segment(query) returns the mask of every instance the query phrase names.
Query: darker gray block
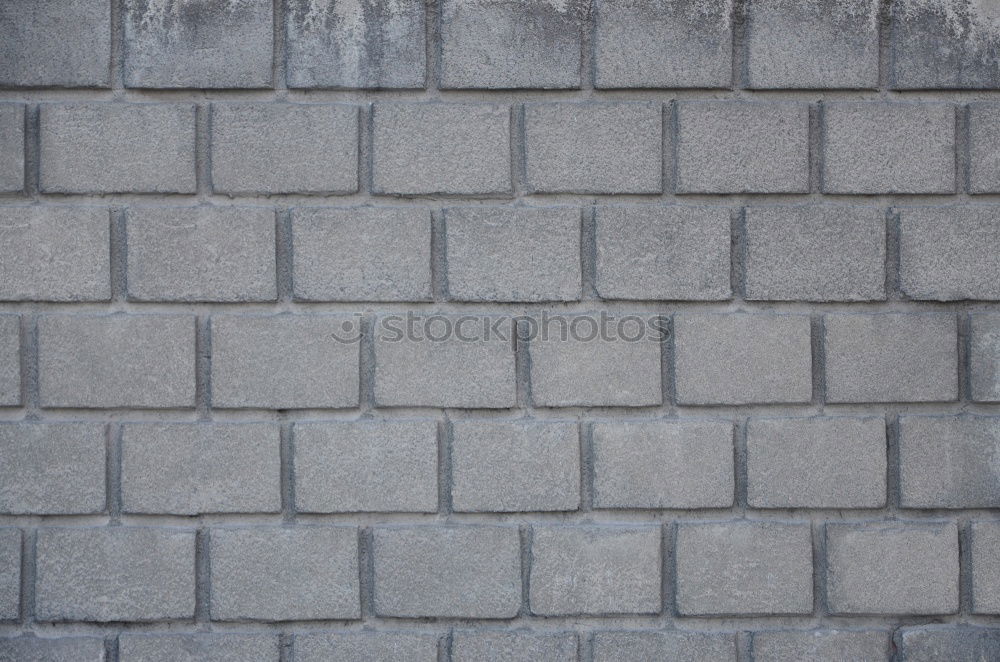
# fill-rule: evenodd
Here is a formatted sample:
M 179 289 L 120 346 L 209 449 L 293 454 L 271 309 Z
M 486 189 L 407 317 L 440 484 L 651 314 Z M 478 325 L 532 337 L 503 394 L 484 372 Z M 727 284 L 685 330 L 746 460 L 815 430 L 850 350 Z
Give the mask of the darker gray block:
M 808 660 L 818 662 L 824 661 L 851 660 L 871 662 L 890 662 L 890 632 L 879 630 L 774 630 L 770 631 L 753 632 L 752 638 L 753 662 L 785 662 L 789 660 Z
M 24 165 L 25 151 L 25 108 L 23 104 L 5 103 L 0 103 L 0 193 L 20 192 L 24 189 L 25 179 L 25 169 Z
M 185 634 L 140 634 L 124 633 L 119 637 L 119 662 L 274 662 L 279 659 L 279 638 L 277 634 L 223 634 L 207 633 Z
M 968 117 L 969 162 L 968 171 L 970 194 L 1000 192 L 1000 104 L 981 102 L 969 104 Z
M 968 661 L 992 660 L 1000 658 L 1000 628 L 992 628 L 969 626 L 939 625 L 900 628 L 895 635 L 895 643 L 901 659 L 905 662 L 937 662 L 944 659 Z
M 595 633 L 593 640 L 593 662 L 647 662 L 651 660 L 669 660 L 673 662 L 736 662 L 736 643 L 734 635 L 729 633 L 672 631 L 645 631 L 612 631 Z
M 439 634 L 405 631 L 381 631 L 317 632 L 309 631 L 295 635 L 295 659 L 299 662 L 328 662 L 333 659 L 339 662 L 370 662 L 374 660 L 381 662 L 437 662 Z
M 459 630 L 454 632 L 451 643 L 451 661 L 456 662 L 480 662 L 484 660 L 494 660 L 498 662 L 535 662 L 541 660 L 548 662 L 577 662 L 578 639 L 576 633 L 564 632 L 554 632 L 466 630 Z
M 0 528 L 0 621 L 15 620 L 20 617 L 21 563 L 22 534 L 18 528 Z M 13 661 L 20 658 L 4 658 L 4 643 L 9 640 L 0 639 L 0 659 L 9 659 Z
M 969 351 L 971 372 L 970 381 L 971 399 L 978 402 L 1000 402 L 1000 315 L 983 313 L 971 315 L 971 335 Z
M 103 637 L 74 637 L 42 638 L 31 635 L 24 635 L 12 638 L 0 638 L 0 659 L 22 662 L 105 662 L 105 646 Z
M 972 612 L 982 614 L 1000 614 L 1000 553 L 1000 521 L 975 521 L 970 525 L 972 593 Z
M 0 315 L 0 406 L 16 406 L 21 404 L 21 373 L 20 352 L 21 348 L 20 331 L 20 317 L 15 315 Z

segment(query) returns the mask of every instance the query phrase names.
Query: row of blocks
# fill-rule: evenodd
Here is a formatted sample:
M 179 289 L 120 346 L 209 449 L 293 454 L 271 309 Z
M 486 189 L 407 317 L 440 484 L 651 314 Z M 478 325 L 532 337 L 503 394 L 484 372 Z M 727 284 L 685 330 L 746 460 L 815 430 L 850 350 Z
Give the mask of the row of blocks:
M 98 423 L 0 423 L 0 448 L 4 456 L 0 513 L 20 515 L 84 515 L 119 510 L 127 514 L 306 513 L 460 512 L 465 513 L 555 512 L 633 509 L 727 509 L 740 502 L 754 509 L 874 509 L 891 503 L 905 509 L 1000 508 L 997 467 L 1000 418 L 989 416 L 907 416 L 890 425 L 897 438 L 890 461 L 886 420 L 880 417 L 752 418 L 740 429 L 728 420 L 675 419 L 622 422 L 436 420 L 432 419 L 295 423 L 286 435 L 288 466 L 282 469 L 282 437 L 277 423 L 127 423 L 111 430 Z M 899 478 L 898 493 L 887 498 L 887 469 Z
M 880 0 L 864 0 L 791 3 L 780 0 L 704 0 L 695 4 L 628 0 L 526 0 L 515 4 L 488 0 L 442 0 L 430 3 L 429 17 L 423 0 L 364 0 L 360 2 L 245 0 L 192 7 L 148 0 L 122 0 L 123 84 L 139 88 L 270 88 L 282 75 L 289 88 L 422 88 L 426 85 L 453 89 L 580 88 L 586 80 L 599 88 L 728 88 L 732 86 L 762 89 L 826 88 L 873 89 L 879 85 Z M 106 0 L 7 0 L 0 15 L 0 42 L 7 42 L 0 72 L 0 85 L 111 87 L 112 1 Z M 967 0 L 955 0 L 946 10 L 934 3 L 893 0 L 889 12 L 889 86 L 895 89 L 998 87 L 1000 71 L 990 55 L 995 38 L 988 8 Z M 286 70 L 274 66 L 275 3 L 284 27 L 280 51 Z M 435 19 L 433 52 L 439 68 L 428 81 L 427 22 Z M 734 31 L 741 42 L 742 70 L 734 75 Z M 585 71 L 583 53 L 592 48 L 592 71 Z
M 677 313 L 672 316 L 640 315 L 601 318 L 585 314 L 561 316 L 531 324 L 536 318 L 495 315 L 355 316 L 324 314 L 212 315 L 196 344 L 196 317 L 182 314 L 44 315 L 27 319 L 23 335 L 18 315 L 0 315 L 0 406 L 23 405 L 21 337 L 28 341 L 24 359 L 31 377 L 37 360 L 37 402 L 45 408 L 194 408 L 200 381 L 204 399 L 197 404 L 241 409 L 329 409 L 358 407 L 362 400 L 380 407 L 508 408 L 530 404 L 540 407 L 608 406 L 655 407 L 670 399 L 681 405 L 811 403 L 815 396 L 828 403 L 951 402 L 959 399 L 959 324 L 955 313 L 825 314 L 814 321 L 806 314 L 736 313 Z M 983 313 L 972 316 L 971 400 L 1000 402 L 1000 315 Z M 210 368 L 199 373 L 196 345 L 210 362 Z M 518 377 L 518 352 L 528 361 Z M 823 374 L 823 384 L 814 389 L 814 374 Z M 672 323 L 672 342 L 662 341 Z
M 826 204 L 805 206 L 750 206 L 615 205 L 588 207 L 465 206 L 434 210 L 423 207 L 297 207 L 288 212 L 267 207 L 126 207 L 121 236 L 111 237 L 118 216 L 105 207 L 40 205 L 0 207 L 0 301 L 109 301 L 112 297 L 111 273 L 118 268 L 124 273 L 124 297 L 137 302 L 273 302 L 279 299 L 278 274 L 287 273 L 291 300 L 302 302 L 425 302 L 440 299 L 464 302 L 576 302 L 591 293 L 604 300 L 677 301 L 725 301 L 739 295 L 750 301 L 883 301 L 894 292 L 886 287 L 888 270 L 905 298 L 917 300 L 1000 300 L 1000 206 L 899 207 L 890 209 Z M 887 227 L 898 241 L 898 268 L 887 269 Z M 434 245 L 441 246 L 443 266 L 435 292 Z M 124 265 L 111 265 L 116 240 Z
M 1000 192 L 1000 105 L 993 103 L 958 104 L 926 102 L 824 102 L 815 107 L 821 118 L 817 151 L 810 147 L 810 104 L 778 101 L 701 100 L 664 104 L 657 102 L 565 102 L 516 104 L 376 102 L 362 123 L 361 106 L 345 104 L 211 103 L 208 145 L 211 191 L 232 195 L 279 194 L 348 194 L 363 189 L 386 195 L 450 194 L 510 197 L 521 178 L 528 193 L 654 194 L 809 193 L 811 153 L 821 154 L 818 189 L 829 194 L 954 194 L 962 184 L 959 164 L 968 160 L 968 189 L 975 194 Z M 39 190 L 44 193 L 196 193 L 196 105 L 185 103 L 86 103 L 41 103 L 39 111 Z M 0 104 L 0 131 L 6 154 L 0 162 L 0 191 L 17 192 L 24 188 L 24 105 Z M 968 115 L 968 156 L 957 149 L 957 117 Z M 359 154 L 370 153 L 370 182 L 360 181 Z
M 690 617 L 814 614 L 814 608 L 831 615 L 954 614 L 960 609 L 960 574 L 968 581 L 972 614 L 1000 614 L 1000 566 L 994 550 L 1000 542 L 1000 521 L 976 520 L 966 527 L 969 562 L 961 564 L 957 523 L 938 520 L 818 523 L 769 520 L 736 520 L 657 523 L 490 525 L 377 525 L 371 528 L 318 525 L 189 528 L 116 526 L 95 528 L 43 527 L 29 534 L 36 554 L 33 598 L 35 619 L 42 622 L 142 622 L 196 617 L 196 546 L 210 570 L 205 606 L 215 621 L 360 620 L 363 574 L 375 616 L 390 618 L 445 618 L 511 619 L 523 614 L 546 616 L 671 614 Z M 0 527 L 4 584 L 0 589 L 4 616 L 16 620 L 19 610 L 21 530 Z

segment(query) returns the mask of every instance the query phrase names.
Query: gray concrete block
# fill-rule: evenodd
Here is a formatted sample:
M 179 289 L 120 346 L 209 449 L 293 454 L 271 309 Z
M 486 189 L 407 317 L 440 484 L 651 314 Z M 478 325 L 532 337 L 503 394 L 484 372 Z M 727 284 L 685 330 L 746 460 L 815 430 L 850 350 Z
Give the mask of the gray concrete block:
M 462 207 L 446 209 L 447 288 L 450 298 L 465 301 L 569 301 L 579 299 L 581 292 L 581 270 L 580 251 L 581 217 L 579 207 L 530 208 L 526 207 Z
M 1000 628 L 992 628 L 969 626 L 939 625 L 900 628 L 895 635 L 896 646 L 902 660 L 906 662 L 936 662 L 944 659 L 970 661 L 990 660 L 1000 658 Z
M 413 334 L 408 331 L 409 321 L 402 315 L 384 316 L 376 320 L 375 343 L 375 399 L 380 406 L 420 406 L 470 408 L 507 408 L 516 405 L 515 358 L 513 347 L 513 318 L 481 315 L 437 315 L 414 317 Z M 493 325 L 498 325 L 503 335 L 492 334 Z
M 106 301 L 110 299 L 110 246 L 108 209 L 99 207 L 68 207 L 44 205 L 3 207 L 0 211 L 0 299 L 15 301 Z
M 969 299 L 1000 300 L 1000 253 L 995 249 L 1000 242 L 1000 207 L 967 206 L 963 207 L 935 208 L 925 207 L 899 210 L 900 289 L 910 298 L 946 301 Z
M 103 637 L 74 637 L 42 638 L 31 635 L 24 635 L 12 638 L 0 638 L 0 659 L 21 662 L 105 662 L 105 646 Z
M 562 615 L 659 614 L 662 608 L 661 585 L 661 530 L 659 526 L 546 526 L 533 526 L 532 536 L 529 603 L 532 614 L 546 616 Z
M 750 300 L 866 301 L 885 299 L 885 272 L 886 240 L 884 212 L 875 208 L 824 205 L 819 206 L 751 207 L 746 209 L 745 226 L 745 297 Z
M 358 107 L 344 104 L 224 103 L 212 103 L 211 171 L 213 191 L 233 195 L 267 193 L 352 193 L 358 190 L 359 128 Z
M 310 632 L 295 635 L 295 659 L 299 662 L 326 662 L 333 660 L 340 662 L 370 662 L 374 660 L 381 662 L 438 662 L 438 635 L 434 634 L 408 631 L 334 632 Z
M 484 619 L 513 618 L 521 607 L 520 557 L 518 528 L 509 526 L 401 526 L 375 528 L 373 548 L 375 576 L 374 607 L 377 616 L 394 617 L 451 617 Z
M 972 599 L 972 612 L 979 614 L 1000 614 L 1000 553 L 1000 521 L 974 521 L 970 528 L 971 551 Z
M 827 587 L 829 610 L 835 614 L 953 614 L 959 608 L 959 552 L 957 528 L 953 522 L 896 522 L 886 523 L 852 524 L 826 524 L 827 560 Z
M 25 151 L 25 108 L 23 104 L 5 103 L 0 103 L 0 192 L 22 192 L 25 182 L 25 169 L 24 165 Z
M 111 35 L 111 12 L 109 0 L 6 0 L 0 7 L 0 86 L 34 87 L 43 86 L 72 87 L 108 87 L 110 83 Z
M 123 633 L 119 638 L 119 662 L 274 662 L 279 659 L 279 638 L 277 634 L 225 634 L 207 633 L 185 634 L 143 634 Z
M 141 301 L 272 301 L 276 300 L 275 231 L 274 210 L 261 207 L 132 207 L 127 212 L 127 285 L 129 299 Z
M 359 2 L 316 2 L 312 0 L 289 0 L 285 10 L 285 35 L 287 54 L 287 85 L 293 88 L 419 88 L 424 86 L 426 59 L 424 2 L 420 0 L 363 0 Z
M 21 557 L 22 535 L 20 530 L 15 528 L 0 528 L 0 620 L 14 620 L 19 618 L 20 611 Z M 3 655 L 4 651 L 4 640 L 0 639 L 0 659 L 5 659 Z M 20 658 L 9 658 L 13 661 Z
M 949 104 L 936 103 L 830 102 L 824 104 L 822 137 L 823 143 L 822 189 L 824 193 L 843 194 L 879 194 L 954 193 L 956 188 L 955 123 L 955 107 Z
M 536 193 L 559 192 L 594 193 L 659 193 L 662 189 L 662 108 L 659 103 L 643 102 L 617 102 L 595 103 L 558 102 L 526 104 L 524 110 L 526 184 L 529 190 Z
M 529 339 L 531 396 L 535 405 L 545 407 L 578 406 L 652 406 L 662 403 L 660 356 L 660 341 L 656 331 L 650 330 L 647 324 L 650 316 L 622 315 L 605 325 L 597 314 L 584 314 L 546 320 L 537 316 L 534 337 Z
M 40 104 L 40 190 L 49 193 L 194 193 L 196 189 L 195 168 L 195 106 L 187 103 L 78 103 Z
M 540 660 L 551 662 L 577 662 L 578 639 L 575 633 L 516 631 L 460 630 L 454 632 L 451 644 L 451 659 L 455 662 L 481 662 L 485 660 L 496 662 L 534 662 Z
M 212 317 L 212 401 L 215 406 L 226 408 L 257 408 L 290 409 L 353 407 L 359 402 L 359 343 L 343 341 L 342 331 L 352 324 L 357 325 L 357 319 L 336 315 L 217 315 Z
M 890 632 L 881 630 L 773 630 L 752 633 L 753 661 L 758 662 L 786 662 L 790 660 L 808 660 L 816 662 L 841 662 L 845 661 L 890 662 Z
M 1000 64 L 997 59 L 997 48 L 1000 43 L 1000 26 L 993 3 L 974 0 L 896 0 L 892 5 L 890 36 L 890 84 L 893 89 L 945 88 L 952 89 L 994 89 L 1000 86 Z
M 293 281 L 295 299 L 307 301 L 422 301 L 431 299 L 431 218 L 429 210 L 412 207 L 358 207 L 354 208 L 300 208 L 292 211 Z
M 649 422 L 596 423 L 593 430 L 593 505 L 597 508 L 703 508 L 732 506 L 734 497 L 733 428 L 731 422 L 711 421 L 693 421 L 675 422 L 657 421 Z
M 809 402 L 812 393 L 811 372 L 810 322 L 806 315 L 679 313 L 674 318 L 675 382 L 677 402 L 684 404 L 737 404 L 791 402 Z
M 886 504 L 886 481 L 887 447 L 884 418 L 831 417 L 827 418 L 799 418 L 751 419 L 747 426 L 747 499 L 750 506 L 756 508 L 878 508 Z
M 111 408 L 115 407 L 168 408 L 194 407 L 195 401 L 195 319 L 193 315 L 81 315 L 57 314 L 40 316 L 38 322 L 39 384 L 41 406 L 49 407 Z
M 681 523 L 677 529 L 675 560 L 677 574 L 676 599 L 679 613 L 686 616 L 773 614 L 805 614 L 813 611 L 813 576 L 811 531 L 808 523 L 786 523 L 744 520 L 727 522 Z
M 436 421 L 366 421 L 361 422 L 313 423 L 297 423 L 294 432 L 294 473 L 296 481 L 296 508 L 303 512 L 435 512 L 438 506 L 438 446 Z
M 968 167 L 969 193 L 993 193 L 1000 192 L 1000 136 L 1000 104 L 982 102 L 969 104 L 968 119 L 969 162 Z
M 695 3 L 674 2 L 670 0 L 601 0 L 596 5 L 596 26 L 594 39 L 595 85 L 599 88 L 728 88 L 732 81 L 732 0 L 711 0 Z
M 824 345 L 826 361 L 826 398 L 828 402 L 900 402 L 953 401 L 958 394 L 957 371 L 957 328 L 955 316 L 949 313 L 880 313 L 876 314 L 833 314 L 824 316 Z
M 795 102 L 683 101 L 676 105 L 676 192 L 681 193 L 806 193 L 809 187 L 809 114 L 807 104 Z
M 796 2 L 792 0 L 755 0 L 749 4 L 747 12 L 747 82 L 749 87 L 758 89 L 829 88 L 873 89 L 878 86 L 879 6 L 878 0 L 816 0 L 809 2 Z
M 294 528 L 271 526 L 236 528 L 215 528 L 210 531 L 210 553 L 212 578 L 211 613 L 213 620 L 231 621 L 344 620 L 360 618 L 358 548 L 358 533 L 356 527 L 310 526 L 301 525 Z
M 102 512 L 105 508 L 106 432 L 104 424 L 81 423 L 38 424 L 16 422 L 0 424 L 0 456 L 4 456 L 4 463 L 0 464 L 0 512 L 8 514 L 85 514 Z
M 596 289 L 603 299 L 659 300 L 723 300 L 731 297 L 730 278 L 730 209 L 723 207 L 714 207 L 629 205 L 625 206 L 604 206 L 596 208 Z
M 577 510 L 580 503 L 580 443 L 578 427 L 575 423 L 528 421 L 506 422 L 483 422 L 467 420 L 453 422 L 451 446 L 452 502 L 454 511 L 504 512 Z
M 373 118 L 373 193 L 408 195 L 419 194 L 498 194 L 511 192 L 510 109 L 504 105 L 465 103 L 374 103 Z
M 1000 508 L 1000 417 L 905 416 L 900 419 L 899 459 L 900 465 L 901 505 L 906 508 Z
M 20 327 L 20 317 L 15 315 L 0 315 L 0 406 L 15 406 L 21 404 Z
M 281 508 L 279 430 L 276 424 L 177 423 L 173 424 L 126 424 L 122 431 L 121 472 L 122 510 L 128 513 L 162 513 L 191 515 L 222 512 L 278 512 Z
M 129 527 L 103 527 L 99 528 L 42 528 L 37 535 L 36 618 L 41 621 L 151 621 L 193 618 L 195 607 L 195 531 L 190 529 Z
M 972 314 L 970 324 L 971 334 L 969 352 L 971 373 L 970 386 L 972 400 L 979 402 L 1000 402 L 1000 314 Z
M 149 88 L 254 88 L 271 87 L 273 60 L 272 49 L 274 12 L 271 0 L 244 0 L 222 3 L 194 3 L 177 0 L 124 0 L 122 23 L 124 31 L 124 59 L 123 74 L 126 87 Z
M 673 662 L 736 662 L 736 644 L 734 635 L 728 633 L 668 631 L 650 631 L 612 631 L 595 633 L 593 641 L 593 662 L 646 662 L 650 660 L 669 660 Z
M 580 86 L 582 35 L 589 11 L 588 0 L 522 0 L 518 2 L 498 2 L 494 0 L 443 0 L 441 7 L 441 26 L 440 83 L 442 88 L 475 88 L 498 89 L 521 88 L 575 88 Z

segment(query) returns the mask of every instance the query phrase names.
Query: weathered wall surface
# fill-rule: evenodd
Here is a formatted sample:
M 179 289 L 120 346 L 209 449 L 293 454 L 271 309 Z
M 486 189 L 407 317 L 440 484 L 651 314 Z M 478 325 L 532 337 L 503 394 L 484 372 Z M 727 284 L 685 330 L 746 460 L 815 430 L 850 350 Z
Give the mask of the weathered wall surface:
M 956 660 L 1000 660 L 1000 5 L 990 0 L 3 0 L 0 4 L 0 660 L 114 661 L 521 660 Z

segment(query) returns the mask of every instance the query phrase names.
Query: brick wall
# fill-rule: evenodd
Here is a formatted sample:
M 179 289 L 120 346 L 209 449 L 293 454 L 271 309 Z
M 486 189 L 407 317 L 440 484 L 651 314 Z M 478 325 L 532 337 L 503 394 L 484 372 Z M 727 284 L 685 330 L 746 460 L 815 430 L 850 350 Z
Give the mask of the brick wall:
M 949 0 L 2 0 L 0 25 L 0 659 L 78 661 L 555 660 L 1000 660 L 1000 15 L 989 1 Z

